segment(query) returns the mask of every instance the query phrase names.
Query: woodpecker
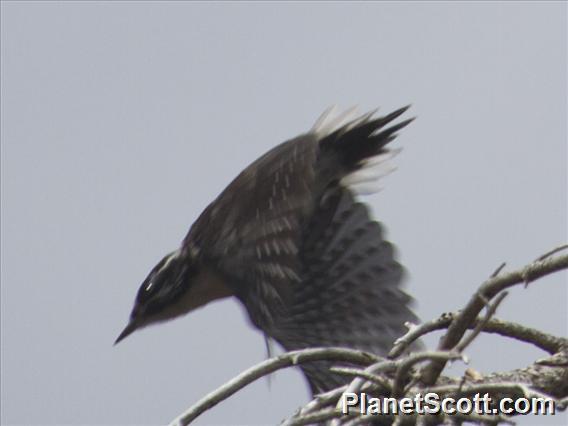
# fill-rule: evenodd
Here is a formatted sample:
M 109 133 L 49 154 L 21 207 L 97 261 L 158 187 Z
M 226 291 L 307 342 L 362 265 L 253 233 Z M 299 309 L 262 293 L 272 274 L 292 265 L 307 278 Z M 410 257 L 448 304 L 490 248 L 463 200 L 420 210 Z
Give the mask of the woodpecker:
M 358 200 L 359 196 L 377 190 L 377 180 L 393 170 L 389 160 L 400 151 L 387 146 L 413 118 L 394 123 L 409 107 L 404 107 L 384 116 L 376 117 L 376 110 L 360 116 L 354 107 L 340 114 L 334 107 L 325 111 L 308 132 L 280 144 L 260 157 L 240 173 L 214 201 L 208 205 L 192 226 L 178 249 L 166 255 L 151 271 L 138 291 L 128 324 L 116 340 L 116 344 L 135 331 L 149 325 L 182 316 L 216 299 L 235 297 L 243 304 L 253 325 L 262 331 L 267 339 L 276 340 L 286 351 L 312 347 L 339 346 L 363 350 L 384 356 L 398 337 L 406 332 L 405 323 L 418 321 L 411 309 L 412 298 L 402 290 L 403 269 L 396 259 L 393 245 L 384 238 L 382 225 L 371 218 L 367 206 Z M 328 363 L 322 361 L 306 364 L 301 367 L 313 394 L 328 390 L 344 383 L 346 379 L 330 372 Z

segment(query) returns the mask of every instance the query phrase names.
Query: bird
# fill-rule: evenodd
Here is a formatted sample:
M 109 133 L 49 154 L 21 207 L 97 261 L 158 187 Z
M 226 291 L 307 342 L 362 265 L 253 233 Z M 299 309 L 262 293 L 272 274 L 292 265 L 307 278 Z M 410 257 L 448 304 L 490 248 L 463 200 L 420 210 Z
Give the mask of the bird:
M 308 131 L 274 147 L 245 168 L 198 217 L 177 249 L 163 257 L 151 271 L 138 290 L 128 323 L 116 340 L 115 344 L 141 328 L 185 315 L 217 299 L 236 298 L 244 306 L 251 324 L 260 330 L 269 341 L 275 341 L 288 351 L 314 347 L 347 347 L 385 356 L 395 340 L 407 331 L 407 325 L 418 321 L 412 309 L 414 301 L 403 288 L 405 270 L 397 259 L 397 252 L 393 244 L 385 239 L 383 225 L 372 218 L 369 208 L 360 198 L 377 191 L 380 178 L 394 170 L 391 160 L 401 149 L 389 147 L 400 131 L 413 121 L 414 117 L 397 122 L 410 106 L 406 106 L 383 116 L 377 116 L 377 110 L 360 115 L 356 106 L 341 112 L 336 107 L 328 108 Z M 313 395 L 330 390 L 345 383 L 347 379 L 329 371 L 330 362 L 318 361 L 300 366 Z

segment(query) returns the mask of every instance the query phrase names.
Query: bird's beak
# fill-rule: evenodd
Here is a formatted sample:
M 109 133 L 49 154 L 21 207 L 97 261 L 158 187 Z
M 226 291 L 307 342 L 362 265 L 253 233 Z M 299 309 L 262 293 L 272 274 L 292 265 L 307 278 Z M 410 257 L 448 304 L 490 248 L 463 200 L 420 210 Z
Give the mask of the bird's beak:
M 114 345 L 118 344 L 121 341 L 135 331 L 138 327 L 138 325 L 136 321 L 130 321 L 128 324 L 120 334 L 114 343 Z

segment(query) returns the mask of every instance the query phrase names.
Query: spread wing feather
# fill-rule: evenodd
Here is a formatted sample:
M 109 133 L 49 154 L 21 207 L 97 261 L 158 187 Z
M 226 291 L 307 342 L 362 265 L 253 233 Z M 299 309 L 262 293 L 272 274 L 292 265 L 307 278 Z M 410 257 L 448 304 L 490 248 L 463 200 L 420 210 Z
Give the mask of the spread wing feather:
M 373 113 L 357 116 L 354 109 L 339 115 L 330 110 L 324 113 L 310 132 L 279 145 L 246 168 L 208 207 L 192 227 L 183 244 L 216 265 L 217 269 L 244 304 L 253 323 L 288 350 L 315 346 L 346 346 L 384 354 L 395 338 L 404 333 L 404 322 L 416 320 L 408 307 L 410 299 L 400 288 L 403 268 L 395 261 L 391 244 L 383 239 L 381 226 L 370 219 L 366 206 L 355 202 L 352 192 L 357 192 L 359 184 L 373 183 L 383 174 L 390 170 L 384 163 L 397 152 L 385 147 L 410 120 L 386 127 L 407 109 L 403 108 L 383 117 L 373 118 Z M 335 385 L 338 378 L 330 374 L 325 363 L 314 363 L 303 368 L 314 392 L 327 389 Z
M 319 209 L 312 218 L 312 232 L 303 247 L 304 281 L 294 289 L 294 298 L 285 316 L 281 317 L 267 333 L 288 350 L 319 346 L 343 346 L 385 355 L 391 347 L 395 339 L 406 332 L 405 321 L 416 322 L 417 319 L 410 309 L 411 299 L 402 289 L 403 268 L 395 259 L 393 246 L 384 239 L 381 225 L 370 219 L 367 208 L 362 204 L 356 202 L 349 190 L 343 189 L 327 205 Z M 346 378 L 329 373 L 329 363 L 317 362 L 302 367 L 314 393 L 325 391 L 344 383 Z

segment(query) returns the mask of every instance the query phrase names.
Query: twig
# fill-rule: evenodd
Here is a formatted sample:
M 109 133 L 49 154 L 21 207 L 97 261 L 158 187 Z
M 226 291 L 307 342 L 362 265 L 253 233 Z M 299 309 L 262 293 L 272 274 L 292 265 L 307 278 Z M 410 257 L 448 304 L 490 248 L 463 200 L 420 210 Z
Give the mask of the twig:
M 308 414 L 295 416 L 284 423 L 281 424 L 281 426 L 294 426 L 307 425 L 311 424 L 318 423 L 328 420 L 336 419 L 346 415 L 334 408 L 336 407 L 328 407 L 316 412 Z
M 357 417 L 347 419 L 342 422 L 342 426 L 355 426 L 364 425 L 368 426 L 369 424 L 373 424 L 374 419 L 376 422 L 376 415 L 370 415 L 360 414 L 356 416 Z M 389 416 L 383 415 L 383 419 L 387 418 Z
M 497 334 L 531 344 L 551 354 L 558 352 L 562 345 L 568 345 L 568 341 L 526 326 L 493 317 L 483 326 L 483 332 Z M 395 358 L 399 356 L 416 340 L 421 337 L 434 331 L 446 329 L 459 314 L 459 312 L 445 313 L 437 318 L 414 327 L 402 337 L 398 339 L 388 355 L 388 358 Z M 476 319 L 474 323 L 469 324 L 468 328 L 472 329 L 478 325 L 481 320 Z
M 497 276 L 503 269 L 506 265 L 506 262 L 504 262 L 500 264 L 496 269 L 490 276 L 490 278 L 493 278 Z
M 464 359 L 463 355 L 457 352 L 441 351 L 434 352 L 422 352 L 411 354 L 403 360 L 399 361 L 399 365 L 397 369 L 393 386 L 393 397 L 397 398 L 403 397 L 405 381 L 411 368 L 417 363 L 429 360 L 441 360 L 445 361 L 457 359 Z
M 508 294 L 507 292 L 503 292 L 498 295 L 495 301 L 491 304 L 487 304 L 487 312 L 484 318 L 480 320 L 471 333 L 466 337 L 457 345 L 456 344 L 455 350 L 460 353 L 464 351 L 479 334 L 482 330 L 485 325 L 492 317 L 495 313 L 497 308 L 503 300 Z
M 463 424 L 463 422 L 476 422 L 485 425 L 491 426 L 506 423 L 504 424 L 513 425 L 517 424 L 504 415 L 486 414 L 478 414 L 474 413 L 464 414 L 457 412 L 453 414 L 451 419 L 455 421 L 454 425 L 455 424 Z M 447 414 L 444 417 L 448 418 Z
M 383 360 L 369 366 L 364 370 L 365 373 L 372 374 L 376 374 L 382 371 L 390 369 L 394 370 L 397 366 L 397 361 Z M 365 382 L 365 379 L 359 378 L 355 378 L 349 385 L 345 392 L 352 393 L 358 393 L 362 388 Z
M 367 367 L 363 372 L 370 374 L 376 374 L 383 371 L 396 368 L 398 361 L 383 360 L 378 362 Z M 360 392 L 366 382 L 366 380 L 360 377 L 355 377 L 351 382 L 348 387 L 345 391 L 345 393 L 354 393 L 356 394 Z M 338 426 L 339 422 L 335 420 L 330 423 L 330 426 Z M 341 400 L 336 403 L 336 409 L 340 409 Z
M 463 311 L 444 315 L 437 319 L 418 326 L 411 325 L 408 332 L 396 342 L 388 357 L 397 358 L 419 337 L 435 330 L 448 329 L 439 346 L 450 348 L 431 353 L 410 354 L 399 360 L 385 360 L 373 355 L 355 350 L 339 348 L 319 348 L 290 352 L 268 360 L 250 368 L 205 397 L 173 421 L 172 425 L 187 425 L 198 416 L 250 383 L 279 369 L 306 362 L 325 360 L 343 362 L 365 366 L 364 371 L 353 368 L 333 368 L 336 373 L 355 376 L 351 383 L 316 397 L 283 424 L 288 426 L 319 423 L 331 420 L 331 424 L 357 424 L 366 420 L 350 415 L 340 420 L 341 412 L 337 410 L 337 401 L 344 392 L 377 391 L 377 384 L 388 390 L 392 382 L 393 395 L 401 396 L 421 389 L 430 380 L 437 382 L 440 373 L 449 359 L 461 358 L 454 348 L 463 350 L 481 331 L 495 333 L 533 344 L 555 356 L 554 361 L 536 362 L 527 368 L 485 375 L 482 383 L 468 384 L 449 377 L 442 377 L 439 382 L 446 385 L 429 388 L 442 394 L 446 392 L 462 394 L 477 390 L 485 389 L 496 395 L 509 397 L 513 395 L 550 395 L 556 399 L 557 409 L 562 410 L 568 407 L 568 387 L 566 383 L 568 372 L 566 365 L 568 346 L 568 339 L 552 336 L 522 325 L 491 318 L 504 295 L 499 296 L 492 304 L 488 303 L 503 290 L 516 284 L 527 283 L 556 271 L 568 268 L 568 255 L 549 257 L 568 247 L 562 246 L 541 256 L 538 260 L 518 271 L 500 275 L 503 266 L 499 267 L 470 300 Z M 420 423 L 426 425 L 457 423 L 469 420 L 482 424 L 509 420 L 502 417 L 481 417 L 473 419 L 442 416 L 400 416 L 390 419 L 400 425 Z M 421 383 L 416 387 L 417 376 L 407 385 L 407 378 L 414 364 L 428 360 Z M 487 306 L 487 312 L 484 318 L 478 318 L 478 313 Z M 466 339 L 459 343 L 467 329 L 473 330 Z
M 347 389 L 347 385 L 344 385 L 337 388 L 327 392 L 317 395 L 309 402 L 298 410 L 298 412 L 293 415 L 292 418 L 314 412 L 330 404 L 334 404 Z M 283 421 L 282 425 L 287 425 L 287 423 Z
M 479 296 L 480 295 L 489 300 L 505 289 L 518 284 L 527 283 L 544 276 L 560 270 L 568 268 L 568 255 L 552 258 L 548 258 L 544 260 L 534 262 L 522 269 L 491 278 L 482 285 L 479 290 L 470 300 L 464 309 L 452 323 L 449 327 L 447 332 L 442 338 L 438 347 L 438 351 L 445 351 L 453 349 L 459 342 L 471 323 L 475 321 L 479 313 L 485 304 Z M 422 380 L 424 384 L 431 385 L 435 383 L 446 363 L 444 360 L 434 360 L 422 371 Z
M 357 364 L 367 365 L 378 360 L 377 356 L 361 351 L 343 348 L 332 348 L 319 348 L 307 349 L 289 352 L 264 361 L 246 370 L 203 398 L 171 422 L 171 425 L 187 425 L 204 412 L 230 396 L 242 388 L 261 377 L 274 371 L 303 363 L 322 360 L 349 362 Z
M 354 377 L 358 377 L 378 385 L 386 392 L 390 393 L 392 387 L 389 382 L 384 379 L 384 378 L 361 369 L 350 368 L 336 367 L 331 367 L 330 371 L 343 375 Z
M 487 393 L 494 395 L 499 394 L 505 394 L 509 396 L 516 396 L 530 398 L 534 397 L 539 398 L 550 398 L 550 396 L 536 390 L 532 389 L 521 383 L 509 382 L 498 382 L 494 383 L 490 383 L 468 384 L 461 387 L 461 390 L 457 384 L 437 386 L 428 389 L 428 392 L 433 392 L 440 395 L 455 394 L 457 396 Z
M 559 252 L 564 250 L 568 249 L 568 244 L 565 244 L 551 250 L 540 256 L 535 260 L 537 261 L 542 261 Z

